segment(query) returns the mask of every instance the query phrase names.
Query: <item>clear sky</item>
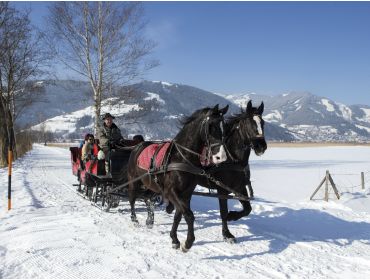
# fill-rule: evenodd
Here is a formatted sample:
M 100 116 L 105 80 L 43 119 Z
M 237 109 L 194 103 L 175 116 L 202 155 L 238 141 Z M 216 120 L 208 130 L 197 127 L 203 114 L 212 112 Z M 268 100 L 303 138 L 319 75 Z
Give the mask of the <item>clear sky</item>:
M 153 55 L 160 60 L 161 65 L 146 75 L 147 80 L 159 80 L 190 85 L 218 93 L 240 93 L 277 94 L 289 91 L 307 91 L 320 96 L 324 96 L 346 104 L 370 104 L 370 2 L 144 2 L 148 22 L 147 35 L 159 43 Z M 16 7 L 32 7 L 32 21 L 37 25 L 44 24 L 42 16 L 46 14 L 48 2 L 39 2 L 27 3 L 17 2 Z

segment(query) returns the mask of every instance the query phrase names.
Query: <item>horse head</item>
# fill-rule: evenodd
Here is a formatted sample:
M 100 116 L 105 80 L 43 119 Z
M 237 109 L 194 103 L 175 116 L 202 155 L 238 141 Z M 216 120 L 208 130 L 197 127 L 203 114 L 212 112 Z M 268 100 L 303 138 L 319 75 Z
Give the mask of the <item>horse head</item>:
M 242 112 L 239 124 L 239 131 L 242 136 L 244 140 L 245 145 L 249 145 L 255 152 L 259 156 L 263 154 L 267 148 L 267 146 L 264 135 L 264 121 L 262 117 L 263 112 L 264 108 L 264 104 L 262 101 L 258 108 L 252 107 L 252 103 L 250 99 L 244 112 L 242 108 Z
M 185 138 L 190 139 L 195 142 L 198 137 L 198 145 L 191 147 L 192 148 L 198 150 L 206 146 L 210 159 L 211 157 L 213 163 L 218 164 L 226 160 L 227 158 L 224 145 L 224 115 L 228 110 L 228 105 L 220 110 L 218 104 L 212 108 L 206 108 L 198 110 L 189 117 L 183 119 L 182 123 L 184 127 L 176 137 L 176 141 L 178 142 Z
M 244 158 L 245 152 L 248 152 L 247 158 L 249 156 L 250 147 L 255 151 L 256 155 L 262 155 L 265 151 L 267 149 L 267 145 L 264 136 L 264 120 L 262 119 L 262 115 L 264 108 L 263 101 L 258 108 L 252 107 L 252 103 L 253 102 L 249 101 L 245 110 L 241 109 L 241 113 L 233 116 L 229 117 L 227 123 L 227 141 L 228 154 L 233 151 L 233 154 L 238 156 L 232 160 L 236 161 L 240 161 Z
M 228 112 L 229 105 L 228 105 L 221 109 L 219 109 L 217 104 L 216 106 L 208 111 L 206 115 L 205 122 L 203 125 L 204 129 L 202 134 L 201 132 L 202 141 L 203 140 L 211 154 L 212 161 L 214 164 L 218 164 L 227 160 L 227 156 L 224 144 L 225 133 L 224 128 L 224 115 Z

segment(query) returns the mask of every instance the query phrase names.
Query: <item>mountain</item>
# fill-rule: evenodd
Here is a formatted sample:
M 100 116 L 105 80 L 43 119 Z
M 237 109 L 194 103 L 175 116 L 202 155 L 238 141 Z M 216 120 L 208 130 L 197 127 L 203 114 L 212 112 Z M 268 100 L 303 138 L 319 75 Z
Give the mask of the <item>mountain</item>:
M 189 115 L 197 109 L 218 104 L 222 106 L 230 105 L 229 114 L 238 113 L 241 105 L 244 107 L 251 98 L 255 107 L 263 101 L 265 105 L 264 117 L 266 138 L 271 141 L 290 141 L 294 140 L 315 141 L 368 141 L 370 137 L 370 107 L 366 105 L 355 105 L 347 106 L 323 97 L 316 96 L 306 92 L 291 92 L 275 96 L 261 95 L 253 93 L 247 94 L 222 96 L 192 86 L 155 81 L 146 81 L 129 86 L 113 89 L 109 98 L 103 100 L 102 114 L 109 111 L 116 117 L 115 121 L 125 136 L 132 136 L 136 134 L 143 134 L 146 139 L 169 139 L 174 137 L 180 128 L 179 120 L 184 116 Z M 39 89 L 40 101 L 29 107 L 18 121 L 18 126 L 31 128 L 37 130 L 48 130 L 65 139 L 82 138 L 84 134 L 93 132 L 93 103 L 90 86 L 87 82 L 73 81 L 44 81 L 35 83 Z
M 273 96 L 259 95 L 255 94 L 233 95 L 224 96 L 229 100 L 237 104 L 242 105 L 251 99 L 255 102 L 259 102 L 264 101 L 265 105 L 264 120 L 278 125 L 286 129 L 292 133 L 299 139 L 309 141 L 369 141 L 370 137 L 370 106 L 366 105 L 355 105 L 347 106 L 324 97 L 320 97 L 307 92 L 291 92 Z
M 179 120 L 183 117 L 189 115 L 200 108 L 218 104 L 222 107 L 228 105 L 230 106 L 229 113 L 236 113 L 240 110 L 238 106 L 225 98 L 191 86 L 161 82 L 153 82 L 145 81 L 134 85 L 115 89 L 111 96 L 103 101 L 102 113 L 109 112 L 116 117 L 115 122 L 121 129 L 124 136 L 131 136 L 142 133 L 146 139 L 169 139 L 174 137 L 179 130 L 180 126 Z M 50 131 L 63 139 L 82 138 L 84 134 L 93 132 L 93 104 L 88 83 L 72 81 L 44 81 L 39 83 L 41 101 L 32 105 L 19 120 L 18 124 L 23 127 L 30 127 L 34 130 L 43 130 Z M 265 130 L 267 140 L 289 141 L 295 138 L 285 129 L 273 124 L 267 124 Z

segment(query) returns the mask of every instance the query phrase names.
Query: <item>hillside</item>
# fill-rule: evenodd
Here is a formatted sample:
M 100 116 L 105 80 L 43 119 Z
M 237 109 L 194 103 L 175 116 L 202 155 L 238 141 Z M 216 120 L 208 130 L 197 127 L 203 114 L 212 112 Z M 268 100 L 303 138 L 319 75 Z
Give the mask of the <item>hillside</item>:
M 179 130 L 179 120 L 183 117 L 191 114 L 197 109 L 218 104 L 222 106 L 230 105 L 229 114 L 239 112 L 239 106 L 220 96 L 191 86 L 161 82 L 150 82 L 146 81 L 132 86 L 116 89 L 109 98 L 103 101 L 102 113 L 109 111 L 116 117 L 115 121 L 125 135 L 131 136 L 137 134 L 143 134 L 146 139 L 162 139 L 173 138 Z M 80 82 L 65 81 L 53 82 L 48 81 L 40 84 L 43 88 L 43 101 L 33 105 L 19 122 L 22 126 L 27 125 L 35 130 L 46 129 L 65 139 L 71 139 L 82 138 L 84 134 L 93 131 L 93 114 L 92 101 L 88 94 L 88 84 Z M 295 139 L 287 130 L 272 123 L 267 123 L 265 130 L 267 140 L 289 141 Z M 32 118 L 26 117 L 33 114 Z
M 126 135 L 143 134 L 146 139 L 165 139 L 174 137 L 179 129 L 179 121 L 182 117 L 190 114 L 200 108 L 217 104 L 230 106 L 229 114 L 240 112 L 240 106 L 245 106 L 250 98 L 257 107 L 263 100 L 265 104 L 264 119 L 266 123 L 265 131 L 267 140 L 282 141 L 300 140 L 305 141 L 365 142 L 370 140 L 370 105 L 345 105 L 326 98 L 317 96 L 306 92 L 292 92 L 274 96 L 252 94 L 230 95 L 223 96 L 186 85 L 145 81 L 131 86 L 114 89 L 108 98 L 103 101 L 102 113 L 110 112 L 117 117 L 116 122 Z M 39 130 L 45 128 L 63 139 L 71 139 L 82 138 L 84 134 L 92 131 L 93 125 L 93 108 L 89 85 L 83 82 L 71 81 L 44 81 L 37 84 L 41 88 L 40 92 L 41 101 L 32 105 L 23 115 L 17 124 Z

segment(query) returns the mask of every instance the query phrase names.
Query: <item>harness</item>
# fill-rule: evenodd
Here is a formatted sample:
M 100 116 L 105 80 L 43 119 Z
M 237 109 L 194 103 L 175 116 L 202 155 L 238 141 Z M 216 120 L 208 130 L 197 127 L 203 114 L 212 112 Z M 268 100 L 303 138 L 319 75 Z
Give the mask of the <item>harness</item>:
M 221 188 L 231 193 L 234 193 L 237 199 L 247 201 L 251 200 L 246 196 L 232 189 L 222 182 L 211 175 L 216 171 L 219 171 L 224 168 L 227 169 L 231 169 L 231 164 L 224 164 L 224 166 L 215 168 L 211 168 L 207 170 L 195 165 L 184 155 L 184 151 L 194 155 L 200 158 L 201 154 L 186 147 L 180 144 L 176 140 L 172 140 L 163 165 L 158 168 L 155 167 L 155 157 L 160 149 L 158 148 L 151 159 L 151 167 L 147 172 L 136 178 L 109 191 L 109 192 L 113 192 L 122 188 L 132 183 L 140 180 L 147 176 L 151 177 L 154 176 L 154 180 L 160 187 L 163 192 L 163 188 L 159 182 L 158 175 L 173 171 L 187 172 L 197 176 L 203 176 Z M 200 133 L 204 129 L 206 146 L 208 150 L 207 157 L 211 157 L 211 151 L 212 147 L 224 145 L 223 146 L 232 159 L 230 152 L 226 149 L 225 142 L 226 138 L 224 137 L 223 120 L 220 123 L 222 134 L 222 141 L 218 143 L 210 143 L 209 134 L 209 124 L 208 126 L 209 116 L 203 120 L 200 129 Z M 174 148 L 185 162 L 168 163 L 173 152 Z M 244 173 L 244 167 L 240 166 L 236 167 L 234 163 L 232 170 L 236 170 Z
M 255 140 L 263 139 L 264 137 L 263 133 L 260 133 L 254 136 L 250 136 L 250 135 L 247 130 L 244 136 L 240 128 L 241 126 L 242 119 L 238 121 L 238 124 L 233 126 L 229 134 L 226 138 L 226 142 L 229 139 L 236 129 L 241 139 L 246 139 L 247 141 L 246 143 L 244 140 L 244 147 L 243 149 L 244 151 L 250 148 L 253 149 L 254 149 L 253 142 Z M 225 149 L 229 156 L 233 162 L 238 162 L 238 160 L 234 158 L 229 150 L 225 144 Z M 254 113 L 253 117 L 259 117 L 259 115 L 255 114 Z

